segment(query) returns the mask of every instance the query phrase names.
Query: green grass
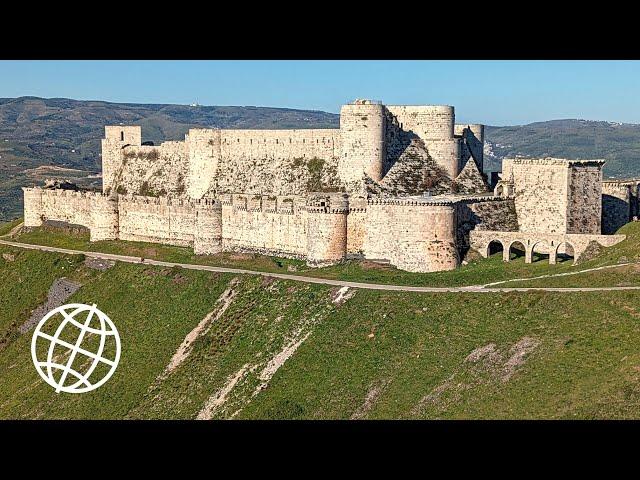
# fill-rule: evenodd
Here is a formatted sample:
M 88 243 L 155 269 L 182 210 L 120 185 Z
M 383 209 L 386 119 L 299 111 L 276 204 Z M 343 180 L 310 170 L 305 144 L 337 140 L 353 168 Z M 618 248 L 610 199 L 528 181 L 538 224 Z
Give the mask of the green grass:
M 507 263 L 503 263 L 501 254 L 497 254 L 487 259 L 477 259 L 452 271 L 428 273 L 415 273 L 403 271 L 390 266 L 364 261 L 350 260 L 337 265 L 323 268 L 308 268 L 303 261 L 253 254 L 241 254 L 225 253 L 214 255 L 195 255 L 192 248 L 171 246 L 152 243 L 120 241 L 108 241 L 90 242 L 88 235 L 68 234 L 49 229 L 38 228 L 17 236 L 13 240 L 25 243 L 45 245 L 76 250 L 109 253 L 141 257 L 179 263 L 187 263 L 240 268 L 275 273 L 285 273 L 357 282 L 424 286 L 461 286 L 483 284 L 496 281 L 571 271 L 578 269 L 569 260 L 555 265 L 549 265 L 547 261 L 535 255 L 533 264 L 525 264 L 523 255 Z
M 615 286 L 634 285 L 640 283 L 633 267 L 613 271 L 591 272 L 588 276 L 574 275 L 521 282 L 512 280 L 573 272 L 603 266 L 629 262 L 640 262 L 640 222 L 631 222 L 617 232 L 628 236 L 623 242 L 605 249 L 596 257 L 574 266 L 572 259 L 562 260 L 556 265 L 549 265 L 547 256 L 534 254 L 533 263 L 525 265 L 523 256 L 516 257 L 513 253 L 511 262 L 503 263 L 501 252 L 486 259 L 479 258 L 452 271 L 428 273 L 415 273 L 403 271 L 390 266 L 366 261 L 350 260 L 337 265 L 323 268 L 309 268 L 303 261 L 253 254 L 241 254 L 225 253 L 214 255 L 196 256 L 191 248 L 141 242 L 113 241 L 90 242 L 88 235 L 70 234 L 50 229 L 37 228 L 12 239 L 20 242 L 52 246 L 77 250 L 109 253 L 134 256 L 180 263 L 187 263 L 239 268 L 274 273 L 284 273 L 355 282 L 423 286 L 457 286 L 480 285 L 507 280 L 502 286 Z
M 123 349 L 121 362 L 113 377 L 98 390 L 81 395 L 57 394 L 39 378 L 30 360 L 30 334 L 16 336 L 0 352 L 0 418 L 195 418 L 206 402 L 239 372 L 244 372 L 212 417 L 260 419 L 293 418 L 322 419 L 349 418 L 359 411 L 363 418 L 640 418 L 640 354 L 637 347 L 640 336 L 640 297 L 634 292 L 583 293 L 429 294 L 359 290 L 342 305 L 332 303 L 335 288 L 252 276 L 232 276 L 206 272 L 118 263 L 106 272 L 87 271 L 78 257 L 0 247 L 2 252 L 19 252 L 15 261 L 0 263 L 0 275 L 13 281 L 2 283 L 2 298 L 14 302 L 1 315 L 21 324 L 55 277 L 67 274 L 84 284 L 67 302 L 95 303 L 113 319 L 121 334 Z M 229 307 L 192 345 L 192 351 L 174 372 L 163 378 L 161 374 L 187 333 L 220 304 L 215 303 L 234 277 L 237 281 Z M 527 336 L 538 344 L 505 381 L 503 376 L 514 345 Z M 306 339 L 271 378 L 260 377 L 277 354 L 301 339 Z M 473 350 L 495 343 L 494 362 L 464 360 Z M 368 395 L 369 407 L 362 410 Z
M 22 222 L 22 218 L 17 218 L 12 221 L 3 223 L 0 223 L 0 236 L 2 236 L 8 234 L 14 227 L 18 225 Z
M 31 311 L 46 300 L 49 288 L 55 279 L 65 276 L 71 276 L 82 262 L 83 256 L 51 255 L 43 252 L 23 250 L 0 246 L 0 270 L 2 277 L 0 284 L 0 351 L 5 348 L 18 337 L 18 327 L 29 318 Z
M 68 299 L 66 303 L 97 303 L 98 307 L 107 313 L 119 330 L 122 341 L 122 354 L 120 364 L 114 376 L 100 389 L 80 395 L 57 394 L 38 377 L 30 359 L 30 334 L 18 336 L 0 352 L 0 418 L 122 418 L 138 403 L 155 377 L 160 373 L 188 331 L 210 310 L 230 279 L 226 276 L 211 273 L 145 267 L 118 263 L 114 268 L 89 278 L 82 288 Z M 24 311 L 14 307 L 16 314 L 13 318 L 20 323 L 26 319 Z M 55 254 L 44 254 L 51 263 L 66 258 Z M 12 263 L 2 267 L 3 276 L 15 268 Z M 42 258 L 33 258 L 31 263 L 33 272 Z

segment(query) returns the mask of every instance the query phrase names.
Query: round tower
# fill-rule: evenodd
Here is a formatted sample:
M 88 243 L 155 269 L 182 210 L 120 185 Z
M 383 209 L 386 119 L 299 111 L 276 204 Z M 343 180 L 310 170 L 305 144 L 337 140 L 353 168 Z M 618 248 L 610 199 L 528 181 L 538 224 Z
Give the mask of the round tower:
M 417 206 L 415 212 L 419 215 L 411 215 L 413 223 L 411 228 L 400 241 L 397 249 L 395 263 L 398 268 L 414 272 L 430 272 L 452 270 L 458 266 L 459 258 L 456 241 L 456 221 L 455 204 L 448 202 L 439 202 L 435 203 Z
M 415 119 L 410 123 L 415 123 L 414 132 L 421 138 L 426 141 L 436 141 L 451 140 L 454 136 L 455 110 L 453 106 L 443 105 L 429 105 L 427 106 L 406 107 L 410 113 Z
M 204 198 L 196 202 L 196 222 L 194 238 L 194 253 L 202 255 L 205 254 L 214 254 L 222 252 L 222 205 L 220 201 L 213 199 L 208 199 Z
M 314 266 L 323 266 L 333 264 L 341 261 L 345 258 L 347 250 L 347 219 L 349 207 L 347 194 L 334 194 L 330 195 L 316 194 L 309 197 L 307 205 L 307 264 Z
M 466 138 L 468 147 L 476 162 L 481 172 L 483 169 L 483 161 L 484 139 L 484 125 L 480 124 L 470 124 L 468 127 L 468 132 Z
M 345 182 L 351 182 L 361 180 L 364 172 L 375 181 L 381 181 L 383 174 L 383 167 L 385 156 L 385 123 L 384 106 L 367 100 L 356 100 L 356 102 L 342 106 L 340 114 L 341 156 L 338 169 L 339 176 Z

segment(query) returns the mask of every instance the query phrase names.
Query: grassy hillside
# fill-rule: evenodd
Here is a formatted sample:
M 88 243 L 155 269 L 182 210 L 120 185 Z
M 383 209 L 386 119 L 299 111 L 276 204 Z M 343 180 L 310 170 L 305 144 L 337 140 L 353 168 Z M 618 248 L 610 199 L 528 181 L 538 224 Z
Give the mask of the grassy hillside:
M 600 121 L 573 120 L 569 119 L 540 122 L 520 126 L 486 127 L 485 136 L 487 141 L 485 161 L 485 170 L 499 170 L 503 158 L 518 155 L 537 157 L 551 156 L 563 158 L 578 159 L 602 158 L 608 161 L 604 168 L 604 177 L 621 178 L 640 176 L 640 124 L 623 124 Z
M 7 300 L 0 309 L 0 328 L 10 333 L 0 349 L 0 418 L 348 418 L 640 418 L 640 354 L 636 348 L 640 339 L 640 297 L 637 292 L 468 294 L 426 294 L 356 290 L 338 292 L 336 288 L 250 276 L 236 276 L 120 263 L 102 272 L 85 266 L 82 257 L 27 251 L 1 246 L 0 251 L 0 296 Z M 30 333 L 18 334 L 11 326 L 25 321 L 29 311 L 42 302 L 50 281 L 64 275 L 84 284 L 67 302 L 94 302 L 110 316 L 120 331 L 123 347 L 122 360 L 114 376 L 98 390 L 81 395 L 57 394 L 38 377 L 29 357 Z M 591 262 L 608 262 L 619 256 L 636 257 L 640 234 L 635 223 L 627 227 L 628 241 Z M 495 269 L 491 259 L 477 262 L 477 269 Z

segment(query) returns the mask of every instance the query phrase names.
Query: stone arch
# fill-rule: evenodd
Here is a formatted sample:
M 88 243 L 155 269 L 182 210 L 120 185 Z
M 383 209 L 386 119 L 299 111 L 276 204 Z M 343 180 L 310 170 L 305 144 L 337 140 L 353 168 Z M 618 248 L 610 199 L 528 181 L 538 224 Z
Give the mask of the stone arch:
M 527 243 L 523 240 L 514 240 L 510 242 L 508 250 L 508 259 L 511 260 L 512 252 L 515 256 L 514 259 L 520 257 L 527 257 Z
M 485 252 L 485 257 L 489 257 L 492 255 L 502 251 L 503 252 L 506 250 L 502 241 L 498 239 L 494 239 L 490 241 L 489 241 L 486 247 Z
M 563 259 L 559 261 L 566 261 L 570 258 L 573 259 L 572 263 L 575 263 L 576 259 L 576 251 L 575 246 L 571 243 L 567 241 L 562 241 L 557 244 L 554 251 L 556 260 Z
M 550 258 L 551 250 L 555 250 L 555 245 L 551 242 L 543 239 L 541 240 L 535 240 L 533 241 L 530 249 L 531 253 L 531 259 L 533 263 L 533 261 L 544 260 Z
M 502 197 L 504 193 L 504 186 L 502 185 L 498 185 L 496 189 L 496 195 Z

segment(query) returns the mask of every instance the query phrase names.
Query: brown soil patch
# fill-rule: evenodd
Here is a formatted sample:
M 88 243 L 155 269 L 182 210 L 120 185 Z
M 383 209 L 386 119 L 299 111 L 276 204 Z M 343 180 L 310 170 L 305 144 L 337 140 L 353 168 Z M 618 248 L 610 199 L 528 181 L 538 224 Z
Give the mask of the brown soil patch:
M 363 419 L 371 409 L 380 396 L 389 384 L 389 380 L 385 380 L 375 384 L 370 388 L 365 397 L 363 404 L 355 411 L 351 417 L 352 420 Z
M 91 257 L 86 257 L 85 262 L 84 260 L 84 265 L 89 268 L 101 271 L 105 271 L 111 268 L 115 265 L 115 261 Z
M 361 268 L 367 270 L 392 270 L 392 267 L 388 264 L 380 263 L 367 260 L 362 260 L 360 263 Z
M 229 260 L 237 261 L 250 260 L 254 257 L 250 254 L 242 253 L 234 253 L 226 255 Z
M 188 278 L 180 274 L 176 274 L 173 278 L 172 281 L 175 285 L 176 284 L 182 285 L 188 282 Z

